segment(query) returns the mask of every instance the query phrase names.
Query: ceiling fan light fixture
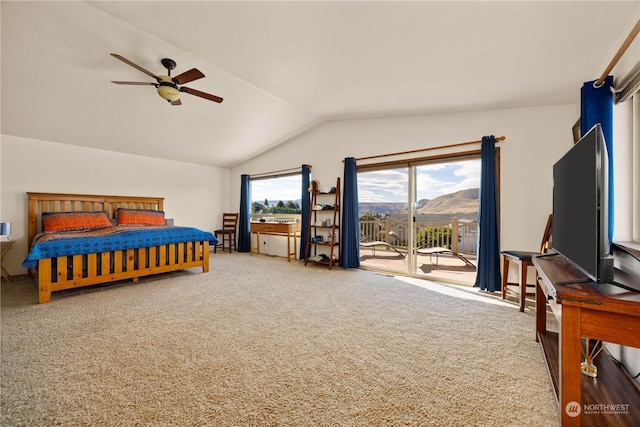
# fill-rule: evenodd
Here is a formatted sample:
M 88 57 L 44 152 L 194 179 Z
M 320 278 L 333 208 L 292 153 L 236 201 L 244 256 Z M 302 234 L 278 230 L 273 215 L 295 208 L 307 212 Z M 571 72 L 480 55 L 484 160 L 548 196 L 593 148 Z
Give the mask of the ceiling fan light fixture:
M 149 71 L 137 64 L 117 54 L 111 53 L 112 56 L 133 67 L 156 80 L 152 83 L 120 81 L 112 81 L 113 83 L 121 85 L 151 85 L 156 87 L 158 95 L 173 105 L 181 105 L 180 96 L 180 92 L 184 92 L 204 99 L 219 103 L 223 101 L 221 97 L 182 86 L 181 85 L 206 77 L 202 72 L 195 68 L 186 71 L 172 78 L 170 75 L 172 70 L 176 67 L 175 61 L 167 58 L 162 59 L 162 64 L 167 70 L 167 75 L 157 75 Z
M 180 99 L 180 93 L 176 85 L 172 81 L 170 77 L 166 76 L 159 76 L 159 81 L 157 91 L 160 97 L 170 102 L 174 102 Z

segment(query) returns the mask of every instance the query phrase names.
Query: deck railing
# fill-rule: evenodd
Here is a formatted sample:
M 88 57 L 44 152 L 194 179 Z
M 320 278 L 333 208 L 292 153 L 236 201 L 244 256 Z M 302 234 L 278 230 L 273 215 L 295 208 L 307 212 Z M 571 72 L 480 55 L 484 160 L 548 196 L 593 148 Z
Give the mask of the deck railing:
M 431 222 L 415 222 L 416 238 L 418 247 L 445 247 L 457 253 L 476 254 L 477 228 L 477 221 L 461 221 L 454 216 L 451 221 Z M 360 220 L 360 236 L 363 241 L 382 241 L 401 248 L 408 248 L 408 221 L 393 220 L 388 217 L 380 220 Z

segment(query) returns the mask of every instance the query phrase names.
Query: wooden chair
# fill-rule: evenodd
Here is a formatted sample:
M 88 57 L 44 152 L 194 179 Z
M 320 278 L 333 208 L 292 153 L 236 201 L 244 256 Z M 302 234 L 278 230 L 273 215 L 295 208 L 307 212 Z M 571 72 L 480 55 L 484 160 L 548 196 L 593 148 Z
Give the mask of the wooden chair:
M 520 312 L 524 312 L 526 295 L 534 295 L 534 292 L 527 293 L 527 278 L 528 268 L 533 266 L 532 257 L 539 254 L 546 253 L 550 245 L 552 222 L 552 215 L 549 215 L 541 243 L 541 247 L 539 252 L 516 251 L 502 251 L 502 280 L 501 285 L 502 299 L 506 299 L 506 292 L 512 293 L 519 296 L 519 308 Z M 512 262 L 517 263 L 519 271 L 519 283 L 514 283 L 508 282 L 509 264 Z M 507 286 L 517 286 L 517 292 Z
M 238 213 L 223 213 L 222 228 L 214 231 L 215 236 L 218 240 L 218 244 L 214 248 L 214 253 L 216 253 L 218 246 L 222 245 L 222 250 L 225 251 L 225 240 L 228 240 L 229 246 L 229 252 L 232 253 L 232 250 L 236 248 L 236 233 L 238 218 Z

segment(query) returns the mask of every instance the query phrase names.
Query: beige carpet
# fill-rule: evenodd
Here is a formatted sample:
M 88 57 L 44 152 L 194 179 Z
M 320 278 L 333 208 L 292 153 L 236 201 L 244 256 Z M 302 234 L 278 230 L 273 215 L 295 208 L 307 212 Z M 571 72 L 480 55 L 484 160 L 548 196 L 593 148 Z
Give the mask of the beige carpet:
M 400 279 L 365 271 L 323 268 L 261 255 L 212 253 L 210 274 L 193 270 L 132 282 L 54 293 L 49 304 L 38 306 L 35 285 L 29 280 L 2 284 L 1 319 L 2 348 L 1 411 L 3 426 L 497 426 L 558 426 L 557 405 L 539 347 L 534 340 L 534 315 L 519 313 L 516 306 L 473 290 L 413 279 Z

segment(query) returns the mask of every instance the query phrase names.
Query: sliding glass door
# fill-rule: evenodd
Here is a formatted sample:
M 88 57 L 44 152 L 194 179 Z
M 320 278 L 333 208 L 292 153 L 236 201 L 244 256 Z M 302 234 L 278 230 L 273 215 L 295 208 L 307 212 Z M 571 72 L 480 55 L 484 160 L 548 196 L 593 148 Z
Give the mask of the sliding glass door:
M 415 254 L 412 273 L 444 281 L 472 285 L 475 281 L 476 263 L 477 218 L 481 162 L 479 156 L 467 155 L 433 160 L 414 165 L 416 199 L 413 205 L 414 232 L 415 238 L 413 248 Z
M 409 167 L 404 167 L 368 170 L 358 173 L 358 187 L 360 230 L 360 258 L 361 264 L 364 268 L 394 272 L 406 274 L 408 270 L 407 248 L 410 247 L 409 233 L 410 229 L 409 224 Z
M 481 166 L 479 152 L 473 152 L 442 157 L 418 160 L 400 165 L 359 167 L 358 178 L 359 208 L 361 243 L 360 252 L 361 266 L 365 268 L 421 276 L 449 282 L 472 285 L 475 280 L 478 199 Z

